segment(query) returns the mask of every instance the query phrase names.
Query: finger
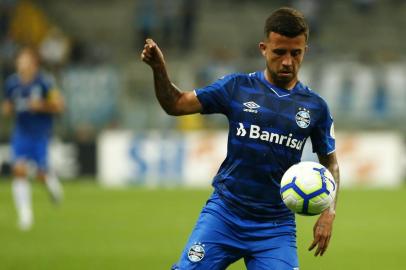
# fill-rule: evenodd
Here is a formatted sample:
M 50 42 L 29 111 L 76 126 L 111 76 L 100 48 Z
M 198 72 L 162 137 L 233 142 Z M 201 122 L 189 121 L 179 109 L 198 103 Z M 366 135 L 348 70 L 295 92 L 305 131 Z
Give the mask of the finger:
M 147 57 L 152 57 L 152 56 L 151 52 L 147 50 L 143 50 L 142 54 Z
M 318 247 L 315 253 L 315 256 L 319 256 L 318 255 L 325 250 L 325 246 L 326 238 L 322 237 L 321 239 L 320 237 L 320 240 L 318 244 Z
M 311 251 L 317 244 L 320 240 L 322 234 L 321 229 L 319 226 L 315 226 L 314 229 L 314 240 L 310 247 L 309 246 L 309 251 Z
M 318 227 L 318 226 L 317 222 L 313 227 L 313 236 L 317 235 L 316 234 L 316 231 Z
M 319 241 L 319 237 L 316 236 L 314 239 L 314 240 L 308 249 L 309 251 L 313 250 L 315 246 L 316 246 Z
M 151 62 L 151 57 L 146 56 L 148 55 L 142 54 L 141 55 L 141 60 L 147 63 Z
M 319 255 L 320 251 L 320 247 L 319 245 L 314 255 L 316 257 Z
M 144 46 L 143 53 L 147 54 L 151 54 L 151 56 L 154 52 L 152 48 L 149 47 L 151 46 L 147 44 Z
M 326 252 L 329 245 L 329 244 L 331 237 L 329 236 L 326 241 L 325 246 L 324 244 L 324 248 L 320 254 L 320 256 L 324 256 L 322 255 Z

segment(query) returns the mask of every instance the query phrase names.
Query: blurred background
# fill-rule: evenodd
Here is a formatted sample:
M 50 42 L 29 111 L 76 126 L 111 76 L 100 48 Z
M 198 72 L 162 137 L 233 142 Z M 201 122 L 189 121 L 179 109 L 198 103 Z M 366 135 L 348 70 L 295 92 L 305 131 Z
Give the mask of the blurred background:
M 335 119 L 338 155 L 344 188 L 342 207 L 361 207 L 341 225 L 353 232 L 350 219 L 362 233 L 365 225 L 358 215 L 380 198 L 389 205 L 405 206 L 405 196 L 406 74 L 406 0 L 294 0 L 290 1 L 248 0 L 48 0 L 29 1 L 0 0 L 0 91 L 3 96 L 4 79 L 14 71 L 14 54 L 22 44 L 29 45 L 39 49 L 44 70 L 54 77 L 66 101 L 67 110 L 56 122 L 55 134 L 51 150 L 51 166 L 65 182 L 67 193 L 65 211 L 55 213 L 44 204 L 42 229 L 60 234 L 48 219 L 48 214 L 63 224 L 69 224 L 65 218 L 81 219 L 106 206 L 112 216 L 124 205 L 133 205 L 133 220 L 100 217 L 100 222 L 112 230 L 106 241 L 117 248 L 112 251 L 107 248 L 80 259 L 73 252 L 55 252 L 62 258 L 72 258 L 83 266 L 67 263 L 62 269 L 109 269 L 108 264 L 88 259 L 107 254 L 112 266 L 120 259 L 124 266 L 144 261 L 143 269 L 168 269 L 171 261 L 175 261 L 199 211 L 209 193 L 210 182 L 225 155 L 228 123 L 224 117 L 196 115 L 176 118 L 165 115 L 154 96 L 152 76 L 149 68 L 139 60 L 145 38 L 152 37 L 164 52 L 172 81 L 182 89 L 189 90 L 207 85 L 225 74 L 236 72 L 251 72 L 264 69 L 264 61 L 258 50 L 258 43 L 263 37 L 263 22 L 276 7 L 292 5 L 303 12 L 310 26 L 310 49 L 303 63 L 300 79 L 325 98 Z M 9 235 L 8 250 L 31 243 L 13 229 L 14 216 L 8 186 L 10 169 L 9 138 L 14 122 L 2 117 L 0 126 L 1 198 L 3 206 L 0 216 L 0 234 Z M 147 213 L 161 213 L 155 203 L 166 198 L 175 204 L 166 205 L 167 212 L 176 208 L 190 217 L 162 214 L 178 221 L 166 225 L 174 231 L 152 230 L 151 237 L 159 235 L 150 247 L 137 252 L 137 245 L 121 247 L 130 231 L 118 237 L 111 236 L 133 222 L 139 222 L 141 213 L 145 214 L 143 220 L 153 220 L 159 225 L 163 220 L 153 218 Z M 335 249 L 336 255 L 342 256 L 345 249 L 364 255 L 366 260 L 342 261 L 335 269 L 378 269 L 376 263 L 366 255 L 385 252 L 375 249 L 363 251 L 368 244 Z M 405 218 L 393 220 L 393 238 L 400 246 L 390 249 L 393 269 L 399 269 L 400 258 L 394 250 L 405 250 L 406 246 L 395 239 L 404 234 Z M 93 244 L 103 247 L 98 235 L 88 232 L 95 227 L 85 222 L 71 226 L 68 235 L 76 235 L 72 228 L 79 228 L 85 234 L 92 235 Z M 154 248 L 158 245 L 168 246 L 168 252 L 163 246 L 163 264 L 148 267 Z M 44 257 L 39 269 L 55 265 L 59 259 Z M 8 258 L 8 269 L 23 269 L 21 265 Z M 325 259 L 323 264 L 302 269 L 322 269 L 332 261 Z M 303 159 L 315 159 L 307 145 Z M 37 205 L 41 206 L 42 193 L 37 190 Z M 39 259 L 35 252 L 27 256 L 34 262 Z M 117 186 L 122 187 L 137 186 L 131 189 L 104 189 Z M 391 208 L 377 203 L 373 210 Z M 370 234 L 390 229 L 383 226 Z M 73 217 L 78 208 L 82 211 L 80 217 Z M 204 187 L 189 191 L 183 187 Z M 195 205 L 192 211 L 181 207 Z M 39 231 L 33 238 L 43 239 Z M 164 240 L 169 235 L 174 235 L 172 240 Z M 298 220 L 310 226 L 311 222 Z M 175 244 L 180 250 L 171 250 Z M 154 209 L 142 208 L 146 204 Z M 392 221 L 392 213 L 386 217 Z

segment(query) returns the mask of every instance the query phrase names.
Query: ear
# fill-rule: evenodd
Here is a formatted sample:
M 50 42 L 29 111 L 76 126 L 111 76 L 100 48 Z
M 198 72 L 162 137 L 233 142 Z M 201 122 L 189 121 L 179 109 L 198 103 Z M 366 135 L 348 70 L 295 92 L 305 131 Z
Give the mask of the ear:
M 264 42 L 260 42 L 258 46 L 260 50 L 262 55 L 265 56 L 266 56 L 266 52 L 267 44 Z
M 307 44 L 305 47 L 305 53 L 307 53 L 309 49 L 309 46 Z

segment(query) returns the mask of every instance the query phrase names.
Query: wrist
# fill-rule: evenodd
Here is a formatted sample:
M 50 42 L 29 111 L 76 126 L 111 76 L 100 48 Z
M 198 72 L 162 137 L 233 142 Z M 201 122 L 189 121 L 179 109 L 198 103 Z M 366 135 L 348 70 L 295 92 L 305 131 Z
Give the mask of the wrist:
M 151 64 L 150 66 L 154 72 L 159 72 L 166 71 L 166 67 L 165 62 L 161 62 L 156 64 Z

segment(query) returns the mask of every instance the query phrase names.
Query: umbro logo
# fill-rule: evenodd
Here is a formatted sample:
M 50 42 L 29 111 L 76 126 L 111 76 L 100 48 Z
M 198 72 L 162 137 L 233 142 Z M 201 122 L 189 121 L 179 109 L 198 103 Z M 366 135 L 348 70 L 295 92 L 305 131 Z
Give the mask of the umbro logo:
M 254 102 L 252 101 L 247 102 L 243 103 L 244 107 L 243 111 L 248 112 L 254 113 L 258 113 L 259 112 L 255 109 L 258 109 L 260 106 Z

